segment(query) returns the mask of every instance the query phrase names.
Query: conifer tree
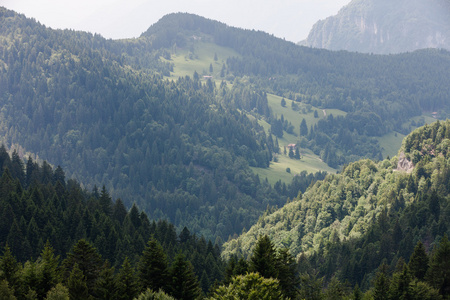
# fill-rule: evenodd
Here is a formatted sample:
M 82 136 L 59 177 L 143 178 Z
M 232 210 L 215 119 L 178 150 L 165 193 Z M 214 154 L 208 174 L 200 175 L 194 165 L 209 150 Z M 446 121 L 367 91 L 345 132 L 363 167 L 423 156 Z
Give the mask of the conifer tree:
M 0 280 L 5 280 L 8 282 L 9 286 L 14 288 L 18 280 L 18 276 L 17 272 L 19 271 L 20 266 L 13 255 L 9 246 L 6 243 L 3 254 L 0 258 Z
M 165 253 L 162 247 L 157 240 L 153 237 L 151 237 L 146 246 L 143 252 L 139 265 L 139 278 L 142 286 L 140 290 L 145 290 L 149 288 L 157 292 L 160 289 L 166 290 L 167 286 L 168 276 L 167 278 L 168 273 L 167 258 Z
M 279 249 L 276 261 L 277 271 L 277 278 L 282 291 L 286 298 L 295 299 L 297 295 L 298 291 L 298 286 L 300 281 L 297 272 L 297 265 L 294 257 L 290 254 L 288 249 Z
M 388 299 L 389 285 L 389 280 L 387 275 L 387 271 L 388 267 L 386 264 L 383 264 L 379 269 L 377 273 L 376 274 L 374 285 L 373 294 L 373 299 L 376 300 L 384 300 Z
M 391 282 L 389 288 L 389 299 L 411 299 L 413 295 L 412 296 L 412 291 L 410 285 L 411 281 L 411 277 L 407 265 L 404 263 L 401 271 L 395 273 L 392 277 Z
M 308 128 L 306 122 L 307 121 L 303 118 L 300 125 L 300 136 L 307 136 L 308 134 Z
M 428 269 L 429 264 L 429 260 L 425 250 L 425 248 L 421 241 L 419 241 L 416 246 L 415 245 L 414 251 L 410 258 L 410 260 L 408 264 L 409 269 L 412 275 L 419 280 L 423 280 Z
M 106 215 L 110 216 L 112 212 L 112 200 L 104 185 L 103 185 L 101 193 L 99 199 L 99 203 L 102 210 Z
M 213 293 L 212 297 L 206 299 L 211 300 L 246 299 L 250 299 L 254 300 L 258 299 L 271 300 L 281 300 L 286 299 L 281 292 L 278 280 L 271 278 L 264 278 L 258 273 L 249 273 L 244 275 L 240 275 L 233 278 L 231 284 L 219 286 Z
M 46 297 L 45 300 L 69 300 L 69 292 L 68 288 L 60 283 L 59 283 L 48 292 Z
M 266 278 L 277 278 L 277 271 L 276 267 L 277 261 L 276 252 L 273 243 L 267 235 L 263 235 L 265 236 L 260 236 L 254 249 L 252 256 L 250 260 L 250 272 L 258 272 L 262 276 Z
M 100 273 L 98 278 L 95 283 L 94 292 L 95 296 L 100 299 L 113 299 L 116 295 L 117 289 L 115 277 L 115 272 L 113 267 L 110 267 L 109 261 L 106 261 L 101 272 Z
M 16 300 L 16 298 L 14 295 L 14 289 L 10 287 L 7 280 L 0 280 L 0 300 Z
M 201 295 L 201 291 L 199 283 L 194 271 L 192 264 L 186 260 L 184 255 L 180 251 L 176 256 L 173 263 L 169 273 L 170 283 L 170 293 L 175 299 L 192 300 L 197 299 Z
M 83 274 L 82 270 L 79 268 L 77 263 L 75 263 L 72 268 L 71 272 L 68 279 L 67 285 L 69 292 L 69 296 L 71 300 L 84 300 L 88 299 L 89 294 L 85 276 Z
M 90 243 L 83 239 L 81 239 L 76 243 L 69 254 L 68 252 L 67 258 L 63 261 L 63 266 L 65 270 L 66 276 L 73 269 L 75 265 L 80 269 L 85 279 L 89 293 L 92 293 L 96 281 L 99 275 L 103 268 L 103 262 L 101 257 L 96 248 L 91 245 Z M 69 288 L 70 291 L 70 285 Z
M 446 297 L 450 294 L 450 243 L 446 234 L 441 240 L 439 244 L 432 254 L 430 262 L 430 267 L 425 277 L 432 287 L 438 289 L 440 294 Z
M 119 273 L 116 278 L 116 283 L 117 289 L 116 298 L 119 300 L 129 300 L 134 299 L 138 295 L 139 291 L 139 286 L 137 278 L 135 274 L 135 270 L 131 265 L 129 261 L 128 257 L 126 257 L 123 263 Z

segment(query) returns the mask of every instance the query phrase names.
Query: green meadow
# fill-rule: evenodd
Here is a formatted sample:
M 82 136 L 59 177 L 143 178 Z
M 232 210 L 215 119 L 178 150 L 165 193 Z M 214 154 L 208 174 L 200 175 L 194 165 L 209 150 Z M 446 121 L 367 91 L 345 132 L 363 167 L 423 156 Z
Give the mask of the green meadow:
M 191 76 L 196 72 L 201 76 L 211 76 L 215 79 L 219 79 L 222 67 L 226 62 L 227 58 L 235 56 L 239 56 L 239 54 L 232 49 L 218 46 L 212 43 L 200 41 L 194 41 L 190 47 L 184 48 L 178 48 L 172 52 L 170 62 L 174 63 L 174 71 L 171 75 L 171 78 L 175 77 L 175 78 L 187 76 Z M 210 67 L 211 63 L 213 68 L 213 72 L 210 72 Z M 216 54 L 217 60 L 215 61 L 214 59 Z

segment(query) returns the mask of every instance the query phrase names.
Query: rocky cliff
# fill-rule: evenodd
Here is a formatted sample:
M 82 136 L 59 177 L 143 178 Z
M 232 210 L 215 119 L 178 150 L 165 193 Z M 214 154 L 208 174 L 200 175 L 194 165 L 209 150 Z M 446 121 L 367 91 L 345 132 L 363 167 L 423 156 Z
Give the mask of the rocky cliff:
M 444 0 L 354 0 L 341 9 L 337 15 L 317 22 L 313 27 L 307 39 L 298 44 L 332 50 L 344 50 L 371 53 L 383 54 L 405 52 L 425 48 L 441 48 L 450 49 L 450 0 Z

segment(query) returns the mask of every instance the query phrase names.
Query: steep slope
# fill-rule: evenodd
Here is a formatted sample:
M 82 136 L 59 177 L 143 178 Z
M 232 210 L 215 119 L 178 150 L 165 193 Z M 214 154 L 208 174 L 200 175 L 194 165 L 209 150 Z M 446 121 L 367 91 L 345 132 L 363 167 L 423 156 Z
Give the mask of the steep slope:
M 354 283 L 360 283 L 366 278 L 365 284 L 369 285 L 370 277 L 365 276 L 372 272 L 385 260 L 394 266 L 401 256 L 407 261 L 417 241 L 422 240 L 428 250 L 445 234 L 449 234 L 450 223 L 449 214 L 450 204 L 449 193 L 450 121 L 438 122 L 419 128 L 405 138 L 399 156 L 376 163 L 367 159 L 349 164 L 340 174 L 327 176 L 324 180 L 318 182 L 304 193 L 278 210 L 267 211 L 251 229 L 238 238 L 224 243 L 223 257 L 234 255 L 247 256 L 252 250 L 259 236 L 267 234 L 277 247 L 286 247 L 298 258 L 309 260 L 309 264 L 321 275 L 331 277 L 338 274 L 342 280 L 349 280 Z M 404 161 L 400 162 L 399 157 L 404 157 L 415 167 L 404 169 Z
M 0 99 L 2 122 L 0 131 L 3 143 L 7 145 L 17 144 L 66 170 L 69 177 L 75 177 L 89 188 L 106 185 L 114 197 L 121 197 L 128 207 L 135 201 L 153 219 L 168 218 L 178 226 L 188 225 L 193 232 L 202 233 L 209 238 L 228 237 L 251 225 L 268 205 L 279 205 L 284 201 L 282 196 L 270 192 L 271 187 L 252 174 L 249 166 L 267 166 L 271 156 L 264 133 L 258 125 L 236 110 L 221 104 L 215 94 L 217 89 L 212 81 L 202 82 L 197 78 L 184 77 L 175 82 L 163 81 L 160 74 L 170 69 L 170 63 L 161 63 L 159 56 L 165 54 L 154 50 L 146 40 L 112 41 L 83 32 L 52 30 L 5 9 L 0 9 L 0 19 L 2 30 L 0 34 Z
M 305 41 L 299 43 L 303 45 L 332 50 L 343 50 L 382 54 L 406 52 L 426 48 L 441 48 L 450 49 L 450 23 L 449 19 L 450 5 L 447 0 L 417 0 L 411 1 L 363 0 L 354 0 L 339 11 L 338 15 L 316 22 Z
M 145 32 L 141 38 L 150 41 L 162 49 L 174 49 L 181 46 L 194 50 L 199 40 L 230 48 L 239 55 L 228 58 L 223 66 L 226 76 L 215 76 L 215 80 L 225 80 L 236 83 L 235 78 L 242 79 L 251 90 L 261 90 L 306 105 L 310 105 L 323 109 L 339 109 L 348 114 L 341 117 L 328 117 L 320 123 L 311 122 L 307 124 L 310 134 L 301 145 L 310 149 L 330 166 L 335 168 L 346 163 L 362 158 L 381 159 L 382 150 L 377 138 L 394 131 L 407 135 L 413 128 L 410 124 L 411 118 L 426 114 L 431 117 L 431 112 L 437 112 L 439 118 L 446 118 L 449 112 L 448 101 L 450 81 L 450 56 L 448 52 L 440 50 L 428 50 L 389 56 L 372 55 L 344 52 L 337 52 L 301 47 L 261 32 L 237 29 L 215 21 L 189 14 L 171 14 L 164 17 Z M 274 126 L 280 123 L 282 117 L 265 113 L 266 120 L 272 127 L 272 133 L 276 132 Z

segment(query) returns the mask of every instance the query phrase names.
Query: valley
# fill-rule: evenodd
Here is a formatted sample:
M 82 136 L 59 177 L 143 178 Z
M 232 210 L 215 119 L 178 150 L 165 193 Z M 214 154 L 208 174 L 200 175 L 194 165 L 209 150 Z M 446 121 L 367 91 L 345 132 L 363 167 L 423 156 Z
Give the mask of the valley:
M 278 299 L 444 299 L 450 295 L 449 252 L 450 205 L 449 190 L 450 121 L 444 120 L 450 113 L 450 52 L 438 49 L 425 49 L 394 55 L 376 55 L 302 47 L 259 31 L 245 30 L 187 13 L 168 14 L 136 39 L 108 40 L 98 35 L 70 30 L 55 30 L 0 6 L 0 186 L 0 293 L 20 299 L 50 299 L 47 293 L 64 294 L 70 299 L 130 299 L 159 296 L 163 299 L 221 299 L 251 283 L 255 293 L 267 287 L 267 293 Z M 399 156 L 414 167 L 409 173 L 398 170 Z

